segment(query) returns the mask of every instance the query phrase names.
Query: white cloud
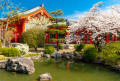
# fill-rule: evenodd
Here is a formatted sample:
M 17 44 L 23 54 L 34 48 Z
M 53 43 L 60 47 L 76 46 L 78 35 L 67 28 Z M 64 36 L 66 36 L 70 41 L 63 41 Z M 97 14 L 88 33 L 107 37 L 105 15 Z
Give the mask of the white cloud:
M 73 20 L 78 20 L 79 18 L 79 17 L 83 16 L 81 17 L 85 16 L 85 13 L 83 12 L 78 11 L 74 11 L 74 14 L 68 15 L 63 17 L 66 19 Z

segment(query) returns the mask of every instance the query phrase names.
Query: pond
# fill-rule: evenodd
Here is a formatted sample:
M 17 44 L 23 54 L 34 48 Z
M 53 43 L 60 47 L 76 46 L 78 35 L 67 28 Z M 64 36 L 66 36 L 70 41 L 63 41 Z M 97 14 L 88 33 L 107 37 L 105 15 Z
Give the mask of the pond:
M 53 80 L 51 81 L 120 81 L 120 73 L 113 72 L 99 65 L 97 65 L 86 63 L 81 62 L 79 63 L 75 63 L 72 61 L 67 61 L 61 60 L 60 62 L 60 59 L 50 59 L 52 60 L 44 59 L 39 59 L 41 60 L 36 60 L 34 61 L 35 67 L 35 71 L 36 69 L 35 73 L 31 74 L 31 75 L 15 73 L 16 72 L 7 72 L 6 70 L 2 69 L 0 69 L 0 81 L 38 81 L 38 78 L 40 74 L 47 73 L 47 72 L 51 74 L 53 78 Z

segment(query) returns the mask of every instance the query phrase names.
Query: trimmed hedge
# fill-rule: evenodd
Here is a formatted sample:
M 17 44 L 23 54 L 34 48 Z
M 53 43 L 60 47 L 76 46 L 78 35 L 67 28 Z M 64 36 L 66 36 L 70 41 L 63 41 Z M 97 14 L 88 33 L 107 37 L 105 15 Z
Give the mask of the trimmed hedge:
M 78 44 L 74 45 L 75 51 L 80 51 L 84 48 L 85 44 L 81 43 L 82 44 Z
M 14 57 L 22 55 L 21 54 L 20 52 L 17 48 L 13 47 L 9 48 L 8 47 L 4 47 L 3 49 L 2 47 L 1 53 L 6 56 L 9 57 Z
M 44 50 L 45 53 L 48 54 L 52 55 L 53 52 L 55 52 L 55 48 L 52 46 L 46 46 Z
M 59 43 L 59 49 L 64 49 L 63 43 Z
M 87 48 L 84 53 L 84 56 L 86 60 L 91 60 L 89 61 L 97 59 L 98 53 L 97 49 L 93 47 L 89 47 L 91 48 Z

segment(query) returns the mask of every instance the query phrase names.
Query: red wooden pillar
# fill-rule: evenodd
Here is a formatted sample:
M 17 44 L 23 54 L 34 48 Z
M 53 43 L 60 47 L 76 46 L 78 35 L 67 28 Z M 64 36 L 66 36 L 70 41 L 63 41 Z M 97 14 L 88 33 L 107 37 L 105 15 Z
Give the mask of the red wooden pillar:
M 25 21 L 23 21 L 22 32 L 26 31 L 25 30 Z
M 66 33 L 67 39 L 67 43 L 69 43 L 69 32 Z
M 87 44 L 88 34 L 86 32 L 85 37 L 85 44 Z
M 57 34 L 56 32 L 55 37 L 57 39 Z M 55 42 L 57 45 L 57 41 Z
M 17 43 L 17 27 L 14 28 L 16 28 L 15 35 L 15 43 Z
M 118 40 L 117 39 L 116 35 L 115 37 L 114 35 L 114 41 Z
M 90 44 L 93 44 L 91 32 L 90 35 Z
M 107 33 L 106 43 L 109 43 L 109 33 Z
M 47 39 L 48 41 L 48 33 L 46 33 L 46 40 L 45 38 L 46 43 L 48 43 Z
M 79 32 L 77 30 L 77 42 L 79 45 L 78 41 L 79 41 L 78 35 L 79 37 Z

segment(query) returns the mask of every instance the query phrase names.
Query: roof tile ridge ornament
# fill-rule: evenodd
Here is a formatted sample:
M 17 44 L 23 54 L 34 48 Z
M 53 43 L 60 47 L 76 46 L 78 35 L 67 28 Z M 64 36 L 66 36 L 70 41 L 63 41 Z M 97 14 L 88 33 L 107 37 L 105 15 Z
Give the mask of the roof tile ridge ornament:
M 39 6 L 44 7 L 44 3 L 41 5 Z

